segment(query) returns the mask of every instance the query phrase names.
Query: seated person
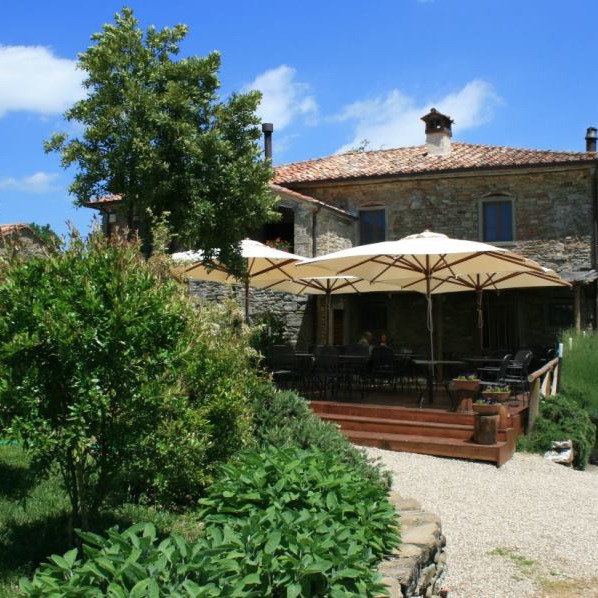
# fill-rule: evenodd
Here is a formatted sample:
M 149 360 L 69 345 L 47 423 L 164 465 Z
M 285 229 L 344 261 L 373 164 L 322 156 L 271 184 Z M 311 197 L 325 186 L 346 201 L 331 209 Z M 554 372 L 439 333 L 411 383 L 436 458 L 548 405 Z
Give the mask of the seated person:
M 358 342 L 358 344 L 363 345 L 368 347 L 371 354 L 373 336 L 372 332 L 367 330 L 363 332 L 362 336 Z

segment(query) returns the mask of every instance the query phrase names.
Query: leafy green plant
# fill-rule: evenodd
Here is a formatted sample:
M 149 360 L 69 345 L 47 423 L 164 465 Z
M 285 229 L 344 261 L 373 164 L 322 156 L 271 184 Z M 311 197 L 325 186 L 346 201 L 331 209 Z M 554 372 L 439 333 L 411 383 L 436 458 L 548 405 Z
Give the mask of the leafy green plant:
M 552 441 L 569 439 L 573 441 L 575 455 L 573 464 L 576 469 L 585 469 L 596 437 L 596 427 L 591 421 L 587 413 L 579 404 L 578 400 L 569 393 L 557 395 L 541 401 L 539 415 L 535 422 L 534 430 L 528 435 L 519 437 L 517 446 L 519 450 L 538 453 L 542 454 L 550 450 Z
M 285 343 L 284 334 L 286 324 L 285 319 L 271 312 L 262 312 L 252 316 L 252 328 L 250 338 L 251 346 L 263 356 L 267 356 L 267 351 L 272 345 Z
M 564 355 L 562 361 L 562 385 L 566 393 L 576 398 L 580 404 L 588 413 L 598 431 L 598 388 L 596 384 L 596 371 L 598 367 L 598 335 L 591 331 L 583 331 L 579 333 L 574 330 L 567 330 L 562 333 L 561 337 L 564 344 Z M 592 461 L 598 463 L 598 434 L 594 443 Z
M 372 462 L 364 451 L 351 444 L 338 430 L 334 425 L 323 421 L 312 413 L 307 401 L 292 391 L 281 391 L 270 385 L 261 381 L 253 392 L 254 399 L 253 406 L 256 442 L 261 446 L 273 445 L 279 447 L 293 446 L 306 449 L 311 447 L 335 454 L 340 460 L 353 468 L 357 474 L 366 477 L 386 489 L 390 488 L 391 480 L 390 473 L 379 464 Z
M 63 595 L 72 596 L 240 596 L 257 597 L 380 596 L 386 591 L 374 567 L 383 555 L 398 545 L 399 539 L 395 513 L 382 488 L 363 477 L 328 453 L 290 448 L 279 450 L 272 447 L 264 451 L 244 453 L 235 465 L 223 466 L 223 474 L 201 502 L 206 526 L 203 534 L 194 544 L 175 534 L 161 540 L 152 524 L 137 524 L 121 533 L 112 528 L 106 537 L 82 532 L 84 558 L 78 558 L 76 550 L 50 558 L 50 562 L 40 567 L 32 580 L 22 580 L 21 587 L 27 596 Z
M 186 289 L 141 256 L 137 244 L 120 239 L 107 240 L 95 233 L 86 242 L 74 233 L 66 250 L 25 261 L 9 255 L 3 265 L 0 289 L 0 417 L 11 437 L 22 441 L 38 474 L 47 474 L 55 463 L 60 469 L 76 521 L 85 528 L 109 495 L 117 499 L 116 488 L 137 498 L 143 496 L 154 502 L 191 502 L 211 480 L 217 462 L 225 460 L 248 443 L 251 435 L 250 388 L 252 378 L 257 376 L 251 365 L 251 351 L 245 338 L 229 326 L 230 320 L 224 307 L 204 305 L 198 310 L 190 301 Z
M 387 490 L 358 473 L 349 465 L 340 461 L 337 455 L 315 448 L 305 450 L 294 447 L 277 448 L 271 445 L 258 452 L 244 452 L 236 462 L 221 466 L 223 474 L 208 490 L 206 497 L 199 501 L 203 508 L 202 517 L 208 523 L 225 521 L 231 525 L 256 510 L 265 512 L 272 506 L 281 512 L 287 510 L 315 512 L 325 511 L 335 520 L 341 521 L 350 527 L 354 526 L 355 540 L 369 549 L 375 558 L 379 558 L 396 544 L 398 539 L 393 506 L 387 501 Z
M 503 386 L 497 385 L 495 386 L 487 387 L 486 389 L 481 392 L 484 394 L 494 393 L 501 392 L 499 393 L 506 392 L 511 392 L 511 388 L 508 386 Z

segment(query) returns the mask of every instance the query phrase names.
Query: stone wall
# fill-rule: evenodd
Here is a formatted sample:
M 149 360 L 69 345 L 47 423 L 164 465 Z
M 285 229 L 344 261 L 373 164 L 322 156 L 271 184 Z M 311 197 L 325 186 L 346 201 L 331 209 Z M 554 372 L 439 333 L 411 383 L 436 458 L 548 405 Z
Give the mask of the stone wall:
M 391 598 L 444 598 L 449 594 L 444 587 L 446 568 L 446 540 L 442 532 L 440 519 L 436 515 L 422 510 L 420 504 L 412 499 L 405 499 L 395 493 L 391 493 L 390 498 L 399 516 L 402 541 L 400 548 L 381 563 L 379 570 L 383 577 L 384 582 L 388 585 Z
M 417 178 L 404 178 L 391 181 L 375 181 L 323 186 L 297 186 L 296 190 L 313 196 L 327 203 L 351 211 L 357 211 L 361 208 L 377 205 L 386 207 L 387 239 L 396 239 L 428 229 L 446 234 L 451 237 L 478 240 L 480 236 L 480 202 L 484 198 L 498 193 L 514 200 L 516 248 L 519 244 L 526 255 L 533 256 L 542 263 L 559 269 L 573 265 L 578 269 L 591 268 L 590 249 L 592 213 L 592 169 L 587 167 L 556 168 L 551 170 L 531 169 L 523 171 L 450 174 Z
M 293 343 L 302 348 L 306 348 L 311 343 L 313 323 L 313 310 L 310 306 L 310 299 L 306 296 L 301 296 L 253 288 L 249 288 L 249 318 L 265 312 L 282 319 L 285 323 L 285 340 Z M 244 289 L 241 285 L 230 285 L 213 282 L 189 280 L 190 296 L 204 300 L 220 302 L 226 299 L 235 300 L 244 309 L 245 296 Z
M 316 255 L 322 255 L 351 247 L 354 243 L 355 231 L 355 225 L 354 221 L 329 210 L 323 209 L 316 215 Z

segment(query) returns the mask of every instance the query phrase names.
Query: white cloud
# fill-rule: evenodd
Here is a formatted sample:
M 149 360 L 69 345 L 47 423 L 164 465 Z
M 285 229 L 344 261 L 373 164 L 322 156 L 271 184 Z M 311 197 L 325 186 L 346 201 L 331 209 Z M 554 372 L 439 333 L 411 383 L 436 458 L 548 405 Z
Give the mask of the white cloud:
M 46 115 L 60 113 L 75 101 L 84 97 L 85 92 L 81 84 L 85 74 L 75 69 L 76 61 L 57 57 L 47 48 L 39 46 L 0 46 L 0 117 L 10 111 L 28 111 Z
M 258 114 L 263 122 L 272 122 L 278 132 L 283 129 L 299 116 L 303 116 L 309 122 L 314 119 L 317 113 L 317 104 L 315 98 L 310 93 L 309 85 L 296 81 L 296 70 L 286 65 L 282 65 L 274 69 L 269 70 L 257 76 L 255 80 L 244 87 L 244 91 L 253 90 L 259 90 L 262 94 L 262 100 L 258 110 Z
M 55 183 L 60 176 L 55 173 L 48 173 L 39 171 L 32 175 L 23 177 L 18 179 L 11 177 L 0 179 L 0 189 L 9 189 L 31 193 L 45 193 L 58 190 L 59 188 Z
M 430 102 L 420 104 L 413 98 L 396 89 L 389 92 L 386 96 L 358 102 L 349 105 L 333 119 L 343 121 L 355 121 L 355 129 L 353 140 L 339 149 L 339 153 L 358 146 L 365 140 L 369 141 L 368 149 L 377 149 L 381 147 L 397 147 L 423 144 L 423 124 L 419 119 L 433 107 L 454 119 L 458 132 L 486 123 L 492 118 L 494 107 L 501 101 L 490 84 L 481 80 L 475 80 L 468 83 L 460 90 Z

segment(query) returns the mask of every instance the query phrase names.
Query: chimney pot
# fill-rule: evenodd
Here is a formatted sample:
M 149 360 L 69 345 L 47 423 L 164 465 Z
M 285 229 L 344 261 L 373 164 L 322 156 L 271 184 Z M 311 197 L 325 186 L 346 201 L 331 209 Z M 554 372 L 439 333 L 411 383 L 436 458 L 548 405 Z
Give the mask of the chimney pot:
M 427 114 L 420 118 L 425 124 L 426 143 L 428 155 L 434 155 L 436 156 L 447 155 L 451 152 L 452 125 L 454 121 L 448 116 L 441 113 L 434 108 Z
M 594 127 L 587 128 L 585 140 L 586 140 L 586 152 L 596 152 L 597 143 L 598 135 L 598 130 Z
M 264 154 L 266 159 L 272 159 L 272 135 L 274 128 L 273 123 L 262 123 L 262 131 L 264 134 Z

